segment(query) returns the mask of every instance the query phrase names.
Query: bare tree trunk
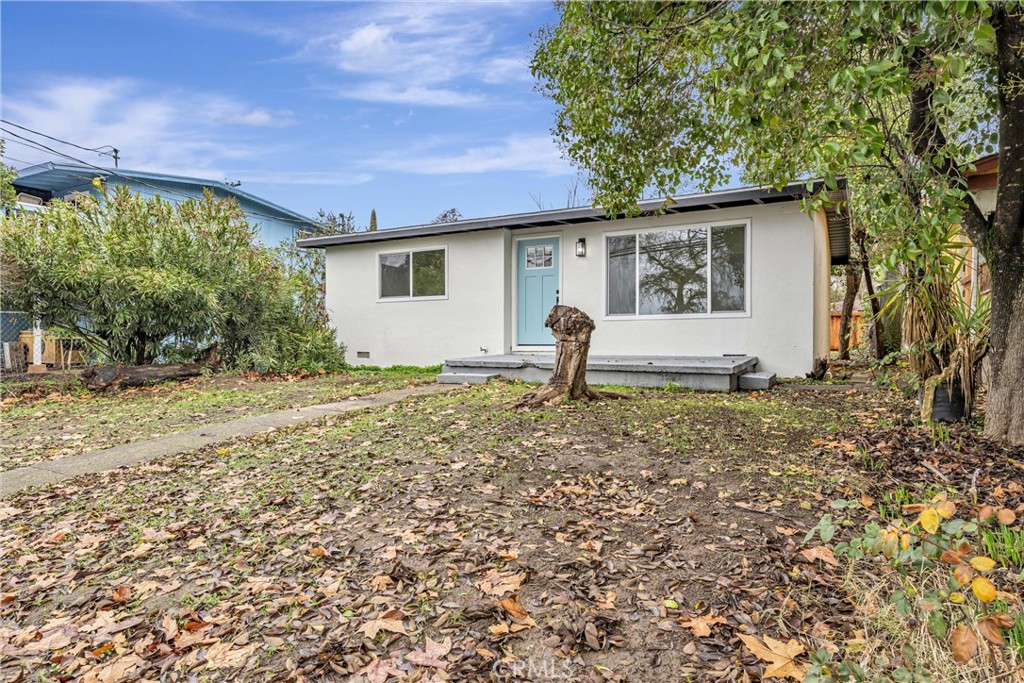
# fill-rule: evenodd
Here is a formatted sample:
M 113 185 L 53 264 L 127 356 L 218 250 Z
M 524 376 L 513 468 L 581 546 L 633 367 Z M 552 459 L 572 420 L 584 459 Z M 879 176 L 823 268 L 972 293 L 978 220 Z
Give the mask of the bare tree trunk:
M 852 321 L 852 316 L 857 295 L 860 285 L 860 270 L 857 263 L 852 259 L 847 262 L 845 269 L 846 289 L 842 306 L 839 330 L 839 337 L 838 360 L 850 360 L 850 349 Z
M 988 437 L 1006 441 L 1012 444 L 1024 444 L 1024 258 L 1006 256 L 1003 260 L 990 262 L 992 282 L 991 347 L 989 354 L 991 361 L 991 388 L 988 394 L 985 421 L 985 433 Z
M 872 341 L 875 358 L 880 360 L 888 354 L 888 350 L 884 334 L 884 322 L 878 297 L 874 288 L 869 264 L 866 255 L 866 251 L 862 251 L 863 257 L 863 274 L 867 297 L 871 307 L 872 321 Z
M 1015 445 L 1024 444 L 1024 86 L 1024 54 L 1020 49 L 1024 36 L 1024 18 L 1017 7 L 997 5 L 990 20 L 996 32 L 1000 108 L 999 129 L 999 168 L 997 205 L 994 217 L 987 226 L 976 226 L 965 220 L 972 242 L 981 249 L 989 265 L 992 279 L 991 300 L 991 385 L 985 419 L 985 436 Z
M 545 326 L 550 328 L 556 340 L 555 360 L 552 376 L 548 383 L 524 396 L 516 405 L 516 409 L 527 410 L 569 399 L 587 401 L 605 398 L 624 398 L 621 394 L 593 390 L 586 384 L 586 371 L 591 335 L 595 326 L 593 320 L 581 310 L 571 306 L 555 305 L 546 320 Z

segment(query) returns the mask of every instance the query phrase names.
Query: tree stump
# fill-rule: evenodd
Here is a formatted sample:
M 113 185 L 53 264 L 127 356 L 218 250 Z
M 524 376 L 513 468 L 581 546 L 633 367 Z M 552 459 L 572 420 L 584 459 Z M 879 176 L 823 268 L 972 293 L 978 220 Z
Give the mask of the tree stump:
M 524 396 L 515 406 L 518 410 L 527 410 L 553 404 L 567 399 L 587 401 L 609 398 L 625 398 L 620 394 L 598 391 L 590 388 L 586 382 L 586 371 L 591 335 L 595 327 L 593 320 L 581 310 L 571 306 L 555 305 L 544 323 L 551 331 L 556 340 L 555 360 L 552 376 L 546 384 Z

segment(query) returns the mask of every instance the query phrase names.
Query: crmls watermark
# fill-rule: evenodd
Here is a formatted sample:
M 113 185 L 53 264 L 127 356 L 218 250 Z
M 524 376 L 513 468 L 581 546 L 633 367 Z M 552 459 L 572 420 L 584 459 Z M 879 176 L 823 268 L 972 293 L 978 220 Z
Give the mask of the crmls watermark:
M 512 683 L 519 681 L 567 681 L 574 680 L 573 670 L 569 661 L 556 658 L 546 657 L 548 658 L 529 658 L 508 662 L 498 660 L 492 666 L 492 673 L 497 681 Z

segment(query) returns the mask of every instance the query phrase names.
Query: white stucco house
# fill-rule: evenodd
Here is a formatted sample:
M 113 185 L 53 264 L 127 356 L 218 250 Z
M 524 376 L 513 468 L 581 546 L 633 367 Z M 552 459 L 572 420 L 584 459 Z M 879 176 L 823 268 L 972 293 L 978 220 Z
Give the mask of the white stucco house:
M 460 357 L 552 352 L 554 341 L 543 322 L 555 302 L 580 307 L 596 321 L 591 356 L 698 357 L 752 357 L 758 369 L 784 376 L 801 376 L 829 351 L 829 266 L 844 263 L 849 253 L 849 224 L 842 213 L 822 211 L 808 216 L 800 203 L 807 190 L 802 182 L 781 189 L 747 188 L 678 197 L 658 215 L 662 200 L 641 203 L 642 217 L 609 219 L 600 208 L 572 208 L 304 239 L 299 246 L 326 249 L 326 306 L 351 363 L 358 365 L 431 365 Z

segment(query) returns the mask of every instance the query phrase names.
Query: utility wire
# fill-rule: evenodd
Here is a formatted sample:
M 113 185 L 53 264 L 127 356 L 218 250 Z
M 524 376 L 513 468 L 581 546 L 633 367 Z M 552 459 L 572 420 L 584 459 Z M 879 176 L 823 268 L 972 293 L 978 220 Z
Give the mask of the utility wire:
M 23 164 L 31 165 L 33 163 L 25 160 L 12 157 L 6 154 L 3 154 L 2 157 L 4 159 L 11 162 Z
M 122 174 L 113 169 L 105 168 L 85 161 L 66 153 L 54 149 L 36 141 L 32 140 L 12 131 L 0 128 L 0 132 L 23 141 L 22 144 L 28 147 L 48 152 L 101 172 L 115 176 L 127 181 L 136 183 L 150 188 L 163 195 L 174 194 L 187 199 L 197 199 L 193 195 L 152 184 L 140 179 Z M 305 221 L 267 214 L 255 211 L 244 210 L 246 214 L 276 220 L 292 223 L 304 226 L 316 226 L 315 221 Z M 13 143 L 19 140 L 12 140 Z
M 95 148 L 90 148 L 37 131 L 5 119 L 0 118 L 0 122 L 38 136 L 85 151 L 94 152 L 103 155 L 112 156 L 115 162 L 115 167 L 117 167 L 119 159 L 119 149 L 111 145 L 105 145 Z

